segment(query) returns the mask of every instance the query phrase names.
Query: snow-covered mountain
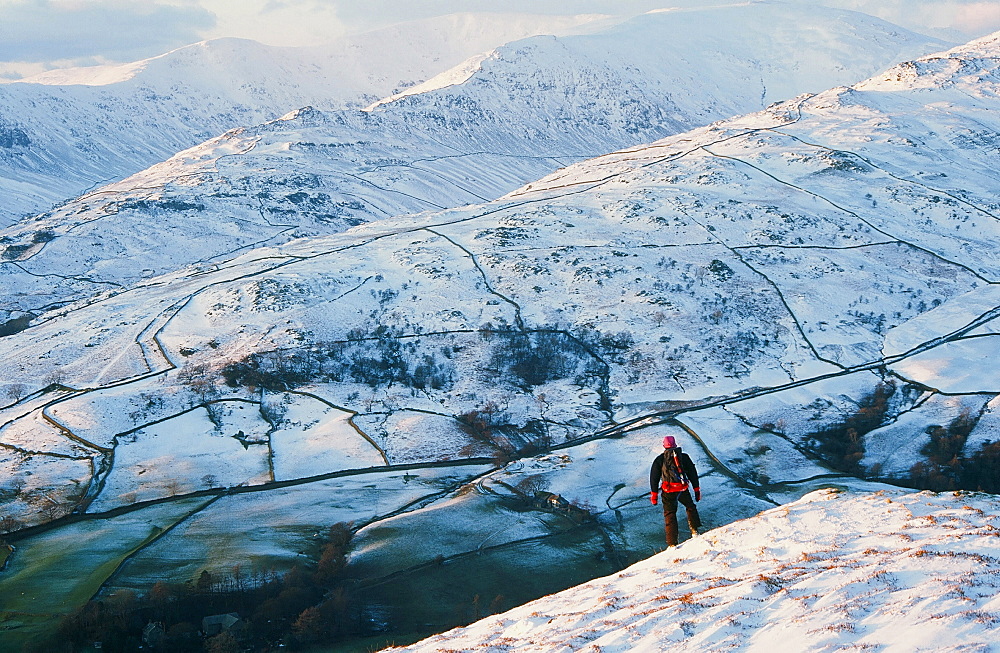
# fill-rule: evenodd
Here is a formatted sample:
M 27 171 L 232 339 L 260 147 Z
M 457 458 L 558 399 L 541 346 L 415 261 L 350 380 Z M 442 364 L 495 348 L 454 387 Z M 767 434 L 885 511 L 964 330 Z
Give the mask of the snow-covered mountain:
M 860 14 L 769 2 L 702 10 L 652 13 L 595 34 L 560 38 L 544 36 L 513 42 L 426 83 L 419 93 L 399 96 L 363 111 L 298 110 L 265 125 L 233 131 L 124 180 L 95 190 L 50 212 L 0 231 L 7 263 L 0 270 L 0 323 L 18 324 L 46 309 L 108 288 L 127 289 L 137 281 L 195 263 L 213 264 L 256 246 L 273 245 L 295 238 L 335 232 L 362 221 L 492 200 L 569 163 L 761 108 L 775 100 L 857 80 L 908 53 L 925 51 L 935 43 Z M 767 49 L 760 46 L 764 33 L 770 36 Z
M 482 13 L 453 15 L 407 23 L 344 39 L 327 47 L 277 48 L 242 39 L 220 39 L 191 45 L 154 58 L 125 65 L 50 71 L 15 83 L 0 84 L 0 227 L 28 214 L 41 212 L 90 188 L 139 171 L 193 145 L 237 127 L 262 123 L 306 105 L 327 109 L 360 106 L 436 75 L 473 55 L 510 41 L 537 34 L 564 33 L 602 18 L 598 16 L 569 17 Z
M 13 530 L 72 516 L 21 536 L 1 583 L 16 602 L 5 619 L 64 612 L 87 590 L 139 589 L 244 561 L 248 567 L 288 569 L 324 525 L 352 520 L 355 533 L 346 571 L 362 590 L 373 630 L 415 631 L 447 624 L 475 596 L 521 602 L 626 566 L 662 548 L 662 520 L 648 502 L 647 467 L 666 433 L 679 438 L 704 475 L 701 507 L 708 527 L 725 525 L 831 484 L 862 492 L 885 487 L 857 476 L 936 486 L 994 484 L 1000 408 L 995 370 L 1000 302 L 998 289 L 995 133 L 1000 133 L 1000 34 L 905 63 L 862 82 L 775 104 L 760 111 L 568 166 L 490 202 L 368 222 L 336 234 L 302 239 L 150 278 L 43 313 L 0 338 L 0 372 L 10 401 L 0 413 L 4 529 Z M 20 293 L 42 292 L 56 274 L 31 262 L 59 242 L 87 242 L 43 234 L 8 246 Z M 179 202 L 218 198 L 182 194 L 139 199 L 165 203 L 147 213 L 183 234 Z M 374 121 L 397 106 L 418 109 L 422 96 L 445 98 L 465 83 L 398 99 L 370 111 Z M 336 125 L 337 115 L 303 112 L 250 132 L 261 135 L 290 124 Z M 322 141 L 261 138 L 260 167 L 281 157 L 280 143 Z M 224 202 L 225 185 L 178 176 L 170 193 L 208 183 Z M 573 510 L 537 503 L 536 490 L 559 494 Z M 233 184 L 236 207 L 248 193 Z M 213 146 L 240 142 L 233 133 Z M 289 194 L 305 185 L 292 177 Z
M 995 495 L 882 492 L 866 495 L 827 490 L 810 494 L 800 500 L 729 525 L 619 572 L 415 644 L 386 651 L 467 651 L 471 650 L 653 652 L 667 649 L 680 651 L 961 650 L 993 650 L 1000 635 L 998 520 L 999 505 Z

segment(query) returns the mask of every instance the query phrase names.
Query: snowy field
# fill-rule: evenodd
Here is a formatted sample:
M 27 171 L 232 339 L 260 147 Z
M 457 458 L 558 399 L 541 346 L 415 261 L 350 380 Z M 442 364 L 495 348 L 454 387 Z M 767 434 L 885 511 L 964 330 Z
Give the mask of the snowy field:
M 195 410 L 133 433 L 115 448 L 115 468 L 107 478 L 100 496 L 92 506 L 93 510 L 100 511 L 166 496 L 187 494 L 197 490 L 219 486 L 251 485 L 271 480 L 267 446 L 245 447 L 235 438 L 213 433 L 214 428 L 205 409 Z
M 108 588 L 128 587 L 140 590 L 158 581 L 169 582 L 174 579 L 195 579 L 203 569 L 218 574 L 230 573 L 234 564 L 241 564 L 247 573 L 283 572 L 313 553 L 316 537 L 337 522 L 353 523 L 359 526 L 371 522 L 380 523 L 415 503 L 430 501 L 487 470 L 485 466 L 468 466 L 409 472 L 380 472 L 348 476 L 262 492 L 250 492 L 222 497 L 128 561 L 108 583 Z

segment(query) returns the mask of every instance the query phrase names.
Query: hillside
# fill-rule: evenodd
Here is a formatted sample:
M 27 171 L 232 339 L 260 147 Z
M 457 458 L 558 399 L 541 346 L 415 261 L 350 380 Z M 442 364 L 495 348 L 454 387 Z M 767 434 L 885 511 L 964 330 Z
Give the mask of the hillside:
M 857 494 L 826 490 L 810 494 L 800 500 L 720 528 L 619 572 L 407 647 L 385 649 L 389 651 L 468 651 L 473 650 L 651 652 L 668 648 L 686 651 L 740 651 L 877 649 L 902 650 L 991 650 L 998 638 L 998 590 L 997 499 L 992 495 L 883 492 Z
M 256 247 L 282 244 L 290 239 L 335 233 L 360 222 L 493 200 L 564 165 L 764 107 L 774 101 L 860 79 L 909 53 L 928 51 L 936 43 L 857 13 L 756 2 L 708 10 L 652 13 L 593 34 L 559 38 L 542 36 L 510 43 L 424 86 L 422 92 L 375 105 L 369 110 L 322 111 L 322 105 L 292 112 L 278 120 L 229 132 L 124 180 L 90 192 L 55 209 L 0 231 L 4 262 L 0 261 L 0 325 L 11 332 L 46 310 L 111 289 L 121 291 L 144 279 L 194 264 L 210 266 Z M 153 111 L 139 106 L 126 112 L 156 122 L 167 103 Z M 177 94 L 208 107 L 207 94 Z M 108 122 L 105 127 L 120 144 L 119 128 Z M 201 63 L 201 51 L 194 49 L 191 66 Z M 771 34 L 767 49 L 760 46 L 761 34 Z M 789 59 L 799 62 L 791 70 L 781 64 Z M 181 52 L 159 64 L 166 68 Z M 282 93 L 265 94 L 284 103 Z M 106 156 L 94 159 L 103 170 Z
M 328 47 L 271 47 L 244 39 L 220 39 L 191 45 L 150 59 L 124 65 L 52 71 L 14 83 L 0 85 L 0 228 L 27 215 L 37 214 L 93 188 L 134 173 L 230 129 L 262 123 L 306 105 L 332 110 L 350 106 L 359 107 L 433 76 L 475 54 L 535 34 L 564 33 L 601 17 L 593 16 L 568 17 L 481 13 L 452 15 L 406 23 L 364 34 L 346 37 Z
M 995 364 L 998 338 L 996 160 L 1000 36 L 900 64 L 863 82 L 774 104 L 761 111 L 570 165 L 490 202 L 367 222 L 335 234 L 253 249 L 217 264 L 184 268 L 44 313 L 0 341 L 0 366 L 10 402 L 0 412 L 5 529 L 19 531 L 4 582 L 24 598 L 3 617 L 27 634 L 91 596 L 187 579 L 240 562 L 250 569 L 289 569 L 323 527 L 350 520 L 354 537 L 345 572 L 356 584 L 365 632 L 420 633 L 468 621 L 487 604 L 519 603 L 630 565 L 662 548 L 662 523 L 647 499 L 647 466 L 666 433 L 678 437 L 704 474 L 702 510 L 709 526 L 724 526 L 828 485 L 872 492 L 888 481 L 938 488 L 994 488 L 998 432 Z M 550 511 L 530 501 L 536 489 L 559 494 L 579 512 Z M 19 251 L 18 271 L 58 239 Z M 330 120 L 304 111 L 288 120 Z

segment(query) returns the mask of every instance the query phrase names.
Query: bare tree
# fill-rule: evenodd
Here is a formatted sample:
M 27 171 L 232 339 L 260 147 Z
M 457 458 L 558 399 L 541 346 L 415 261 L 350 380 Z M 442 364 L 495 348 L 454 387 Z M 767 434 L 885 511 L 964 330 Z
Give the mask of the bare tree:
M 542 474 L 532 474 L 521 479 L 514 487 L 518 491 L 528 497 L 533 497 L 536 492 L 544 491 L 548 486 L 548 482 Z
M 9 385 L 8 386 L 5 395 L 7 398 L 15 402 L 19 401 L 24 396 L 26 388 L 23 383 L 14 383 Z
M 165 484 L 165 488 L 169 496 L 175 496 L 180 493 L 181 487 L 179 481 L 175 479 L 171 479 Z

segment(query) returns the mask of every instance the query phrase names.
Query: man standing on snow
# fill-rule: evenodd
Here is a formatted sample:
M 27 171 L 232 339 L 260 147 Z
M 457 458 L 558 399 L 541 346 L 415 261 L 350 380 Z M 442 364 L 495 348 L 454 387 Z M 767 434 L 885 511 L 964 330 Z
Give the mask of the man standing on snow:
M 676 512 L 678 501 L 685 506 L 688 524 L 692 535 L 697 535 L 702 523 L 695 504 L 701 497 L 698 473 L 689 456 L 681 451 L 673 436 L 666 436 L 663 441 L 664 451 L 654 459 L 650 470 L 651 504 L 657 505 L 658 495 L 662 494 L 662 500 L 667 546 L 675 546 L 678 542 L 678 528 Z M 688 489 L 689 482 L 694 492 L 694 501 Z

